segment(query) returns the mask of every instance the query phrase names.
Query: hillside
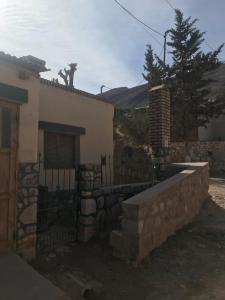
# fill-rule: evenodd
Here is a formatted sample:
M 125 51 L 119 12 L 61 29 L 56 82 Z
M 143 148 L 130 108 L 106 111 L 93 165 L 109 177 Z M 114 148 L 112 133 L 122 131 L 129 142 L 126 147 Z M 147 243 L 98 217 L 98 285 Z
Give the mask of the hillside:
M 131 88 L 124 87 L 120 88 L 116 88 L 108 91 L 102 94 L 103 97 L 113 102 L 117 107 L 122 108 L 127 108 L 142 107 L 148 105 L 148 93 L 147 84 L 143 84 L 145 85 L 142 85 Z
M 132 88 L 122 87 L 113 89 L 106 92 L 101 95 L 105 98 L 109 100 L 115 104 L 119 108 L 130 108 L 147 106 L 149 102 L 149 98 L 147 84 L 143 84 L 145 85 L 136 86 Z M 213 96 L 218 95 L 225 94 L 225 63 L 218 70 L 211 72 L 206 75 L 207 78 L 211 78 L 215 81 L 210 84 L 211 91 Z

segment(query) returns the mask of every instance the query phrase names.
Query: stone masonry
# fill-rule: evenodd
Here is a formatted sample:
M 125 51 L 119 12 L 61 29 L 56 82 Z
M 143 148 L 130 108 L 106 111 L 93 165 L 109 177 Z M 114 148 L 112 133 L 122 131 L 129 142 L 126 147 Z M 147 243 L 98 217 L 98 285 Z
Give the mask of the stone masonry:
M 16 231 L 17 249 L 18 253 L 25 257 L 27 260 L 34 258 L 36 255 L 36 234 L 37 212 L 38 188 L 38 164 L 32 163 L 19 163 L 18 181 L 17 204 L 17 233 Z
M 190 164 L 179 164 L 186 168 L 182 172 L 135 196 L 122 203 L 122 226 L 121 230 L 112 231 L 111 236 L 111 244 L 114 250 L 114 255 L 128 261 L 134 262 L 136 264 L 141 262 L 144 258 L 148 256 L 151 251 L 158 247 L 179 229 L 193 221 L 198 214 L 205 200 L 209 197 L 208 190 L 209 185 L 208 180 L 208 163 L 194 163 Z
M 81 186 L 80 212 L 78 220 L 78 237 L 79 241 L 86 242 L 94 237 L 109 234 L 111 231 L 113 226 L 118 220 L 122 213 L 122 202 L 128 198 L 148 188 L 153 183 L 144 183 L 120 185 L 115 186 L 101 187 L 99 180 L 100 174 L 100 167 L 93 165 L 87 165 L 86 167 L 82 165 L 81 172 L 81 181 L 80 188 Z
M 210 170 L 212 173 L 216 173 L 221 172 L 223 175 L 225 171 L 225 141 L 198 141 L 194 142 L 188 142 L 190 158 L 192 162 L 201 161 L 208 161 Z M 181 162 L 185 161 L 185 152 L 186 154 L 185 145 L 183 142 L 171 143 L 170 148 L 170 158 L 171 162 Z
M 150 91 L 150 98 L 151 98 L 149 111 L 150 115 L 150 143 L 154 151 L 164 148 L 168 148 L 170 143 L 170 96 L 169 89 L 164 85 L 153 87 Z

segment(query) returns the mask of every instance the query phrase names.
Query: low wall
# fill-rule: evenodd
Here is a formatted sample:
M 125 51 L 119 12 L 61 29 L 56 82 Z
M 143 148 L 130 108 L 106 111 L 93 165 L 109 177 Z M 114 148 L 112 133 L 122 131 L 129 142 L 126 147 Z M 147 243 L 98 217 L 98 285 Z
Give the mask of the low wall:
M 194 142 L 188 142 L 190 157 L 191 157 L 191 161 L 195 162 L 196 161 L 208 161 L 209 163 L 209 167 L 211 172 L 218 172 L 225 171 L 225 141 L 198 141 Z M 170 157 L 172 162 L 181 162 L 185 161 L 185 145 L 182 141 L 177 143 L 171 143 L 170 148 Z
M 154 249 L 160 246 L 170 236 L 187 224 L 190 223 L 199 212 L 203 203 L 208 197 L 208 163 L 192 163 L 188 164 L 178 164 L 186 168 L 178 174 L 139 194 L 123 202 L 122 207 L 123 217 L 121 230 L 116 230 L 111 233 L 111 244 L 114 249 L 114 254 L 124 259 L 137 262 L 141 261 Z
M 114 185 L 116 186 L 102 187 L 97 189 L 93 191 L 86 191 L 82 192 L 81 204 L 80 213 L 78 220 L 78 237 L 79 241 L 86 242 L 92 238 L 100 234 L 101 235 L 109 234 L 114 226 L 118 221 L 119 216 L 121 216 L 122 212 L 122 202 L 136 194 L 141 192 L 146 189 L 150 187 L 152 183 L 136 183 L 138 184 Z

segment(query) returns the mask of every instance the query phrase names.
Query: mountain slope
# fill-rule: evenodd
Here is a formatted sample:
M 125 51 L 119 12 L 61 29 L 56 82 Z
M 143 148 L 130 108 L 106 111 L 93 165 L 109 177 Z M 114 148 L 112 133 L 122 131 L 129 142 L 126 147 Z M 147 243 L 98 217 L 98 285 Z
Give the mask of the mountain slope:
M 136 86 L 132 88 L 122 87 L 113 89 L 106 92 L 98 96 L 103 96 L 107 101 L 107 99 L 115 104 L 116 107 L 121 108 L 130 108 L 147 106 L 149 102 L 149 97 L 147 84 L 143 84 L 145 85 Z M 208 86 L 211 88 L 211 92 L 212 96 L 219 95 L 225 95 L 225 64 L 224 64 L 215 71 L 210 72 L 206 74 L 206 78 L 211 78 L 215 81 Z

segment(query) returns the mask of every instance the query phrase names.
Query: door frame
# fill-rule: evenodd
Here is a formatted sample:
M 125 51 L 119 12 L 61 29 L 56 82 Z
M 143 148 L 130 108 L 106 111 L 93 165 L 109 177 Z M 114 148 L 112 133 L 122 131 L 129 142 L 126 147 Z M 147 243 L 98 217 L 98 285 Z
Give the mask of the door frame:
M 19 134 L 19 103 L 13 101 L 13 102 L 0 98 L 0 106 L 4 108 L 10 109 L 12 111 L 11 132 L 12 135 L 11 138 L 10 163 L 10 175 L 9 205 L 9 209 L 7 226 L 8 232 L 8 237 L 5 246 L 3 242 L 3 250 L 9 250 L 11 249 L 16 250 L 16 227 L 17 221 L 16 223 L 17 218 L 16 211 L 18 180 L 17 176 L 18 172 L 18 156 Z M 6 149 L 1 151 L 7 151 Z

